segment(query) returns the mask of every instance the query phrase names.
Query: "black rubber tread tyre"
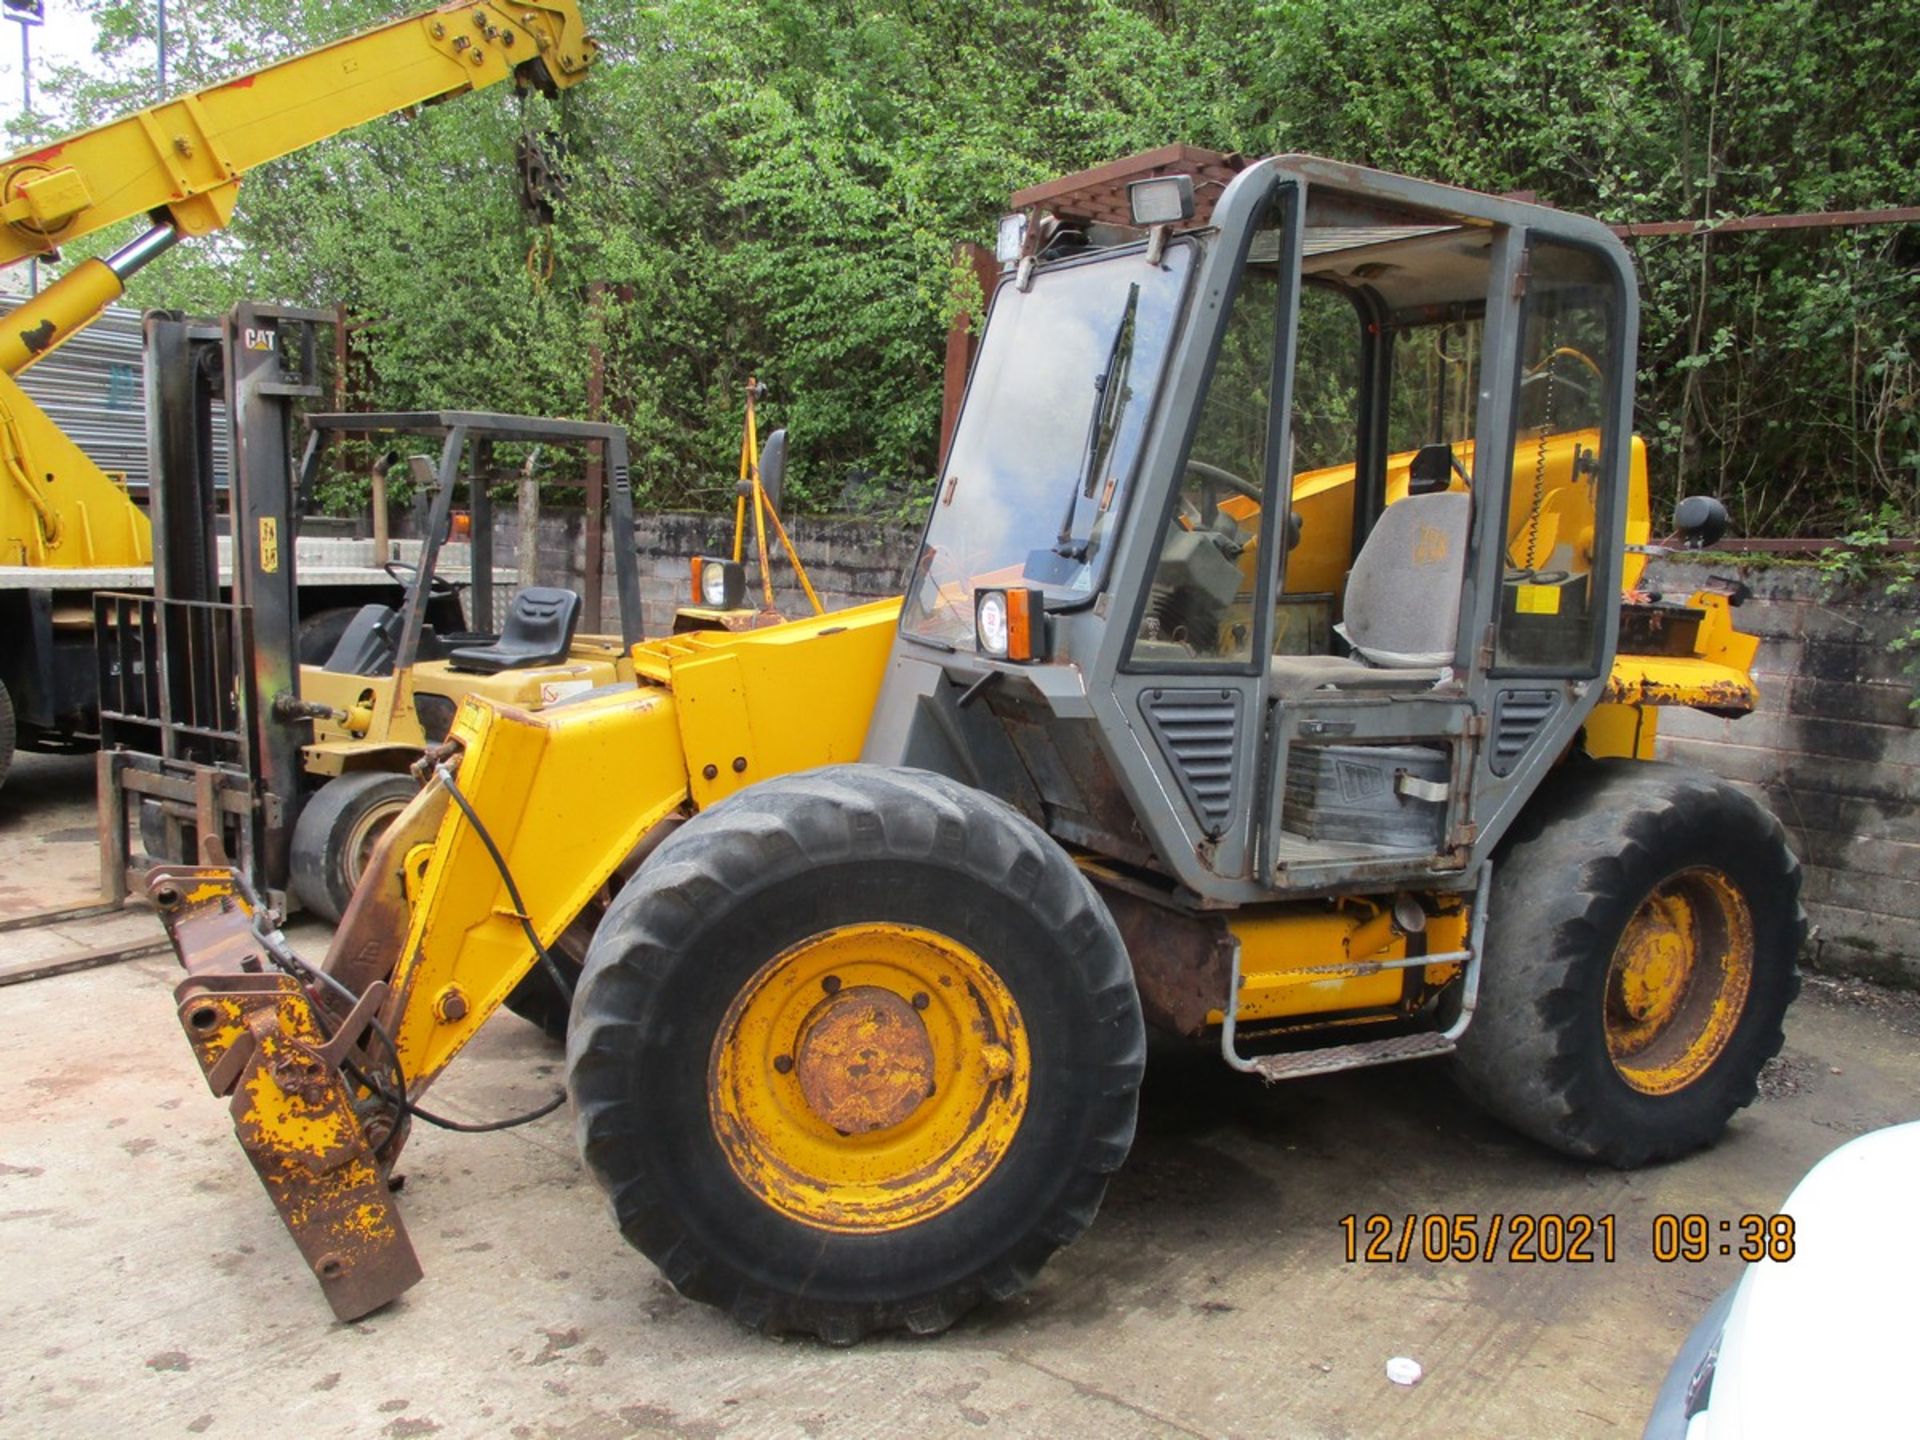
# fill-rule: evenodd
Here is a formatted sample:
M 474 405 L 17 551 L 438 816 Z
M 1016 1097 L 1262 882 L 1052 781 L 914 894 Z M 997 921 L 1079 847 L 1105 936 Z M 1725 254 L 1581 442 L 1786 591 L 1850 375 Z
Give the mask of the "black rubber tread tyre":
M 359 607 L 335 607 L 322 610 L 302 619 L 298 628 L 296 640 L 298 664 L 323 667 L 331 657 L 344 633 L 359 612 Z
M 15 711 L 10 695 L 4 683 L 0 683 L 0 786 L 3 786 L 12 765 L 18 740 L 18 734 Z
M 1145 1049 L 1144 1025 L 1123 942 L 1098 895 L 1055 841 L 1003 803 L 930 772 L 845 764 L 764 782 L 693 818 L 667 839 L 617 897 L 592 943 L 568 1038 L 568 1080 L 582 1152 L 630 1242 L 652 1259 L 682 1295 L 721 1307 L 748 1326 L 850 1344 L 875 1329 L 937 1333 L 985 1298 L 1007 1298 L 1027 1285 L 1049 1256 L 1085 1230 L 1132 1142 Z M 710 1054 L 729 1004 L 765 961 L 797 942 L 841 925 L 871 921 L 917 925 L 947 934 L 986 961 L 1017 1002 L 1031 1051 L 1031 1090 L 1019 1132 L 980 1185 L 940 1213 L 890 1232 L 850 1234 L 811 1227 L 766 1205 L 737 1180 L 715 1137 L 707 1097 Z
M 1783 1044 L 1783 1016 L 1799 989 L 1797 962 L 1808 924 L 1799 900 L 1801 872 L 1779 821 L 1745 793 L 1710 775 L 1663 763 L 1607 759 L 1576 765 L 1550 780 L 1495 855 L 1485 939 L 1486 953 L 1476 1012 L 1454 1055 L 1455 1076 L 1470 1095 L 1508 1125 L 1565 1154 L 1627 1168 L 1678 1158 L 1718 1140 L 1733 1114 L 1756 1098 L 1759 1071 Z M 1608 968 L 1626 924 L 1656 884 L 1696 865 L 1718 869 L 1747 902 L 1753 926 L 1753 970 L 1744 1010 L 1719 1054 L 1697 1078 L 1671 1094 L 1647 1095 L 1622 1079 L 1607 1049 L 1605 1014 Z
M 395 816 L 418 792 L 419 786 L 406 774 L 372 771 L 346 773 L 326 781 L 306 802 L 295 825 L 290 848 L 290 889 L 306 908 L 329 923 L 338 923 L 358 881 L 356 866 L 363 862 L 365 842 L 377 836 L 358 832 L 369 813 L 390 808 Z

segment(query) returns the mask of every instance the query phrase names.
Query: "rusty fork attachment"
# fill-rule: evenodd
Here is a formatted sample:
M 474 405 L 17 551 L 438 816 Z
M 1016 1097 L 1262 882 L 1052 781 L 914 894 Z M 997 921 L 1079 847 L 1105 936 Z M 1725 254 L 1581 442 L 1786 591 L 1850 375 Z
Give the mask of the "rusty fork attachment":
M 397 1059 L 378 1018 L 390 992 L 384 980 L 371 983 L 358 997 L 292 954 L 245 881 L 230 869 L 160 865 L 148 874 L 148 888 L 187 974 L 174 990 L 179 1020 L 214 1095 L 228 1097 L 237 1137 L 339 1320 L 354 1320 L 397 1297 L 423 1276 L 390 1186 L 392 1167 L 406 1136 L 408 1118 Z

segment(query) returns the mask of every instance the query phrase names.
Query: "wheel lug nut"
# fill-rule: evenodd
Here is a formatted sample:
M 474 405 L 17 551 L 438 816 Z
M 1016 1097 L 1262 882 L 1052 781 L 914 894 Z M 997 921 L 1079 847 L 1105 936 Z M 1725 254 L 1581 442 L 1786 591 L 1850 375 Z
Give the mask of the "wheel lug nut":
M 915 992 L 911 1002 L 914 1009 L 924 1011 L 930 1005 L 930 997 L 924 992 Z
M 838 976 L 828 975 L 822 979 L 821 984 L 823 991 L 830 995 L 839 991 L 842 982 Z
M 784 1075 L 792 1071 L 794 1064 L 793 1058 L 789 1055 L 784 1054 L 774 1057 L 773 1066 L 777 1072 Z

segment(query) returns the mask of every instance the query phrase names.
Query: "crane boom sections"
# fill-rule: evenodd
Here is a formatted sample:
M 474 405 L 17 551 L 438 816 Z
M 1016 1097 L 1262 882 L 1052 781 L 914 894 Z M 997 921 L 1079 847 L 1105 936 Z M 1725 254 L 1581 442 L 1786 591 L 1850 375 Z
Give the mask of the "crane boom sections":
M 350 37 L 0 161 L 0 265 L 55 252 L 59 246 L 134 216 L 148 215 L 184 236 L 204 235 L 227 224 L 239 180 L 250 169 L 387 113 L 508 81 L 548 88 L 567 87 L 586 76 L 596 52 L 574 0 L 509 3 L 451 3 Z

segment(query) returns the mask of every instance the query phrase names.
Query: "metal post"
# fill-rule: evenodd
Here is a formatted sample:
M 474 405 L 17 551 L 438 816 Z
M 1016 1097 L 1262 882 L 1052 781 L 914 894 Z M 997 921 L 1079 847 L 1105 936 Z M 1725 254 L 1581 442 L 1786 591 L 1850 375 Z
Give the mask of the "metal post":
M 603 631 L 602 603 L 604 540 L 602 513 L 605 495 L 606 448 L 603 441 L 590 441 L 587 448 L 584 538 L 583 609 L 590 628 L 596 633 Z M 589 329 L 593 337 L 589 348 L 587 386 L 588 419 L 595 422 L 602 420 L 605 395 L 605 356 L 599 333 L 605 319 L 607 286 L 605 280 L 593 280 L 588 285 Z M 625 533 L 616 532 L 616 544 L 631 547 L 634 541 L 630 526 Z
M 612 427 L 603 445 L 612 471 L 611 522 L 615 538 L 614 565 L 620 629 L 623 644 L 630 647 L 642 639 L 642 609 L 639 588 L 637 547 L 634 542 L 634 512 L 627 438 L 624 428 Z
M 428 577 L 436 573 L 440 548 L 449 527 L 453 499 L 457 488 L 460 460 L 468 442 L 469 427 L 456 424 L 447 431 L 434 480 L 435 487 L 426 530 L 417 559 L 417 580 L 410 588 L 403 608 L 401 630 L 394 661 L 394 673 L 404 673 L 417 661 L 425 613 Z M 418 482 L 423 465 L 415 465 L 415 477 Z
M 470 591 L 473 611 L 472 622 L 477 630 L 486 633 L 494 632 L 492 516 L 489 489 L 492 479 L 493 441 L 477 436 L 471 444 L 469 510 Z
M 264 890 L 285 889 L 292 827 L 302 798 L 302 727 L 275 716 L 276 703 L 299 699 L 297 574 L 295 562 L 293 412 L 296 399 L 317 398 L 311 322 L 329 317 L 242 302 L 226 320 L 231 465 L 234 597 L 251 623 L 250 642 L 239 652 L 251 659 L 251 673 L 242 672 L 242 728 L 249 740 L 251 778 L 257 782 L 262 808 L 250 858 L 237 857 Z

